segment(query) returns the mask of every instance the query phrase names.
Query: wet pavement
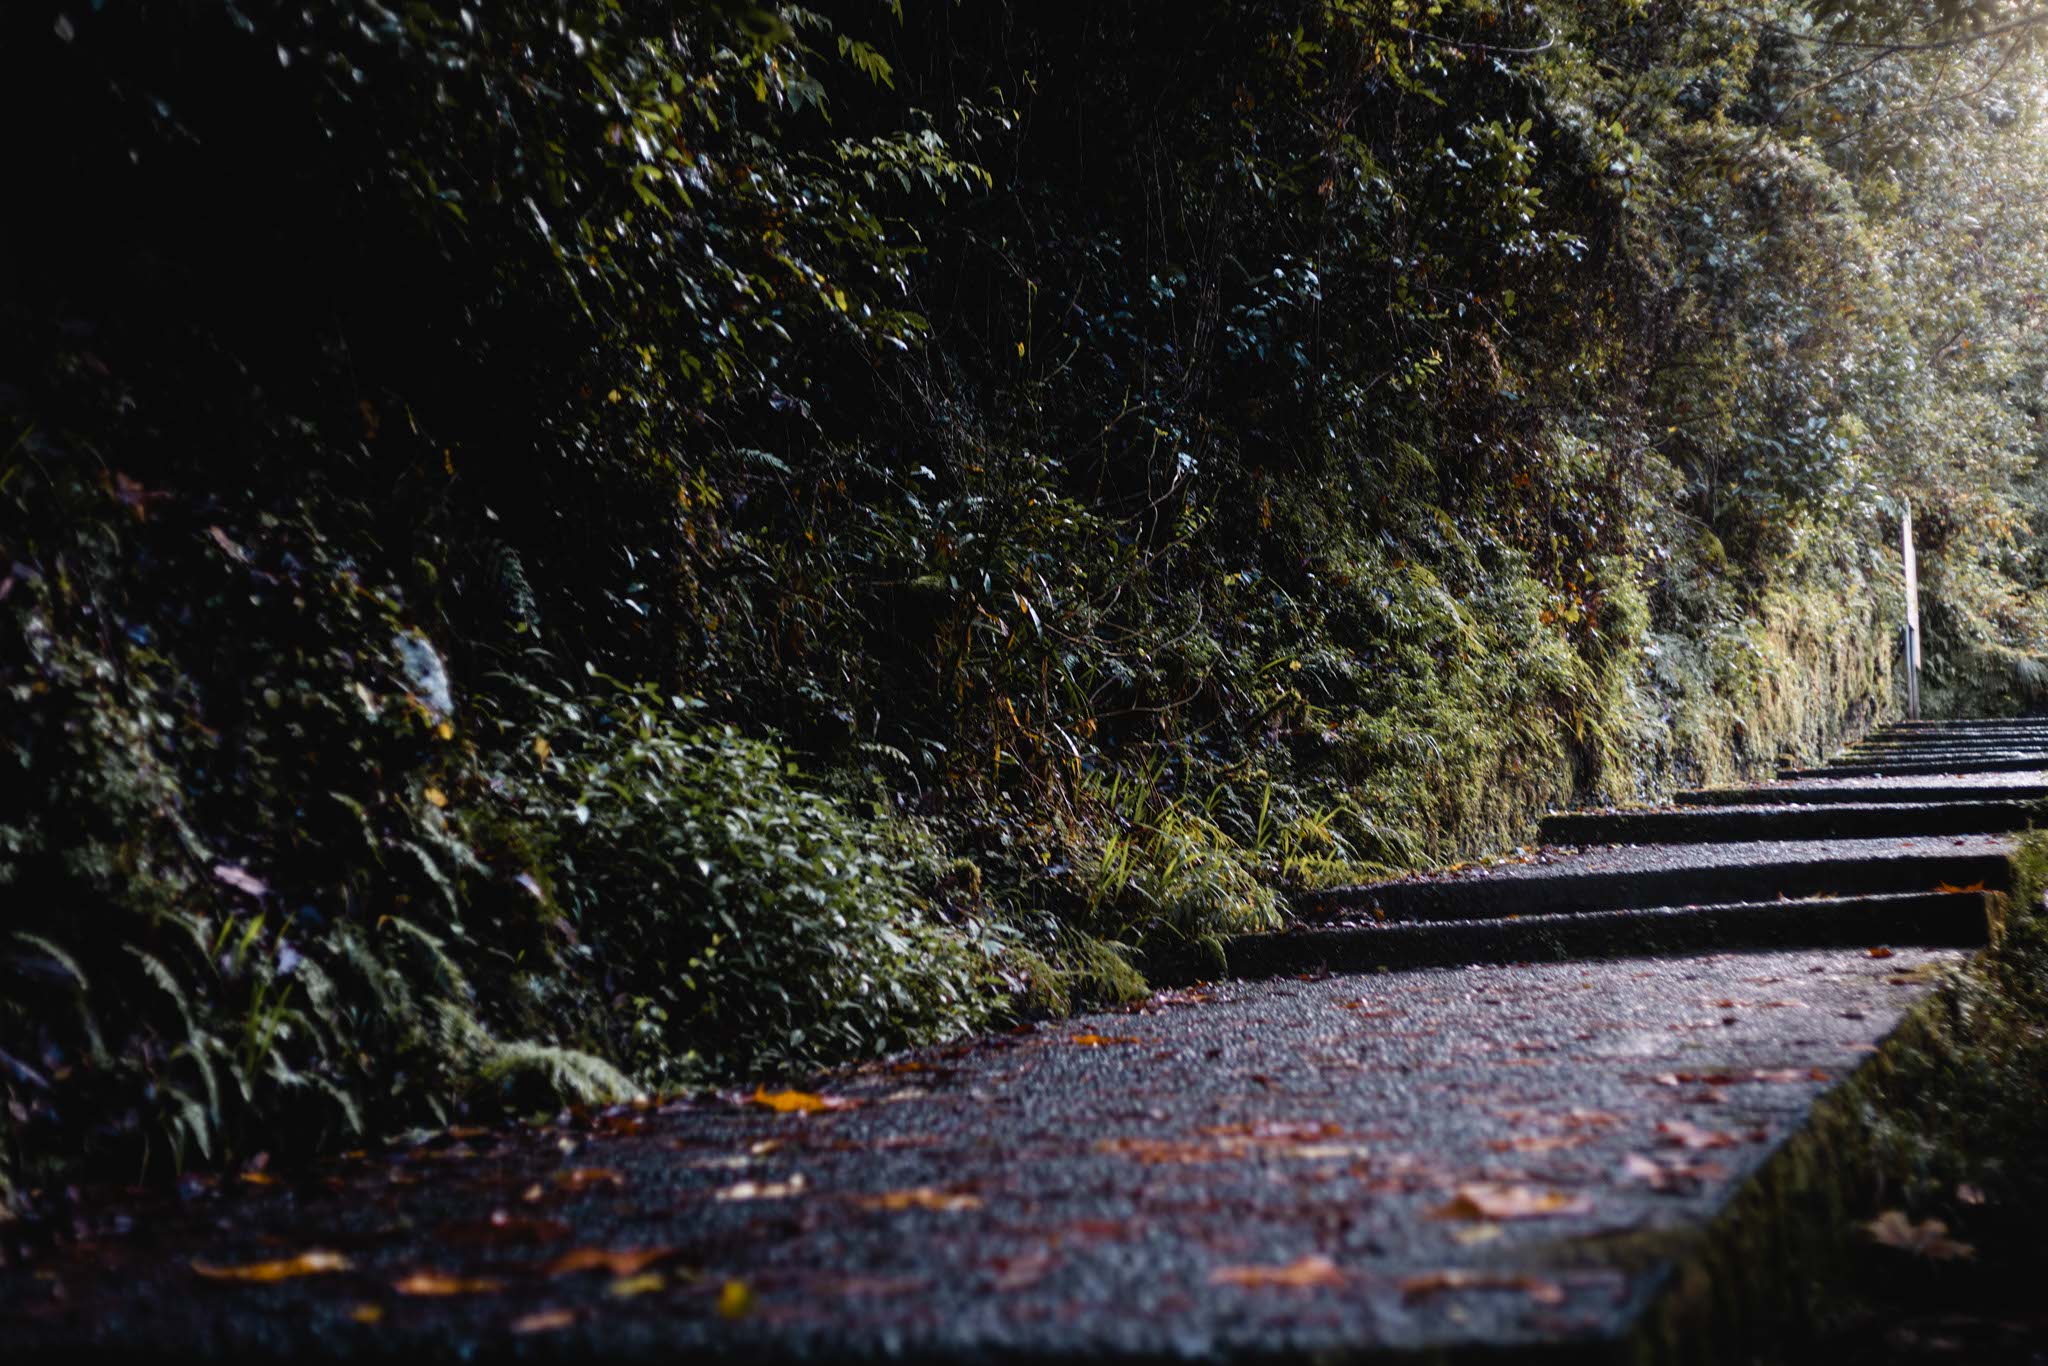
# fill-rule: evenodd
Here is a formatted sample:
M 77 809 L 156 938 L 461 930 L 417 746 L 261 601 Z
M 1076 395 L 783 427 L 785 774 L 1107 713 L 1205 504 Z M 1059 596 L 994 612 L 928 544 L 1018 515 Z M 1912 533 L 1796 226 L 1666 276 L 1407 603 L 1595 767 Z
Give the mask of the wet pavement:
M 1754 953 L 1225 984 L 1161 994 L 1136 1012 L 1094 1015 L 837 1074 L 779 1104 L 833 1107 L 778 1113 L 773 1092 L 704 1097 L 503 1132 L 459 1131 L 286 1179 L 189 1180 L 180 1197 L 91 1203 L 66 1246 L 0 1275 L 0 1332 L 12 1361 L 97 1347 L 289 1357 L 370 1354 L 644 1356 L 705 1352 L 732 1359 L 1141 1356 L 1188 1359 L 1543 1343 L 1594 1353 L 1617 1345 L 1672 1270 L 1664 1255 L 1604 1256 L 1620 1239 L 1641 1250 L 1697 1232 L 1798 1127 L 1816 1096 L 1858 1067 L 1962 953 L 1906 948 Z

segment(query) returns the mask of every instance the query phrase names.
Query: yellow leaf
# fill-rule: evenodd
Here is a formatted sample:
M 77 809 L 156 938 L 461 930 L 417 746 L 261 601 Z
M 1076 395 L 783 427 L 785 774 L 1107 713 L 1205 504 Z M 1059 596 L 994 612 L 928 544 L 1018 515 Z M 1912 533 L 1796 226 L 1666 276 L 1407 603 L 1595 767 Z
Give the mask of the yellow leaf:
M 423 794 L 428 802 L 437 808 L 445 808 L 448 804 L 448 799 L 445 793 L 438 788 L 429 786 L 425 789 Z
M 659 1273 L 650 1272 L 616 1280 L 608 1288 L 607 1293 L 614 1298 L 629 1298 L 663 1289 L 666 1284 L 665 1278 Z
M 306 1251 L 289 1258 L 234 1266 L 220 1266 L 194 1261 L 190 1264 L 193 1271 L 207 1279 L 253 1283 L 266 1283 L 306 1276 L 339 1272 L 351 1269 L 351 1264 L 347 1258 L 336 1252 L 315 1249 Z
M 1209 1280 L 1212 1285 L 1234 1285 L 1246 1288 L 1308 1288 L 1344 1285 L 1344 1274 L 1329 1258 L 1319 1255 L 1308 1255 L 1283 1266 L 1229 1266 L 1218 1268 L 1211 1272 Z
M 1491 1220 L 1543 1217 L 1586 1213 L 1592 1203 L 1585 1197 L 1527 1187 L 1493 1183 L 1472 1183 L 1458 1188 L 1452 1200 L 1430 1212 L 1430 1217 L 1440 1219 Z
M 545 760 L 551 757 L 551 747 L 548 741 L 542 737 L 536 737 L 532 744 L 533 752 L 538 759 Z
M 453 740 L 454 728 L 451 722 L 443 720 L 435 728 L 435 734 L 443 741 Z
M 1020 359 L 1024 357 L 1026 352 L 1026 344 L 1020 340 L 1016 345 L 1017 354 Z
M 920 1209 L 938 1212 L 960 1212 L 981 1208 L 983 1201 L 972 1195 L 945 1192 L 929 1187 L 918 1187 L 887 1192 L 878 1196 L 863 1198 L 858 1203 L 867 1208 L 894 1211 Z
M 750 1313 L 754 1305 L 754 1296 L 751 1290 L 743 1281 L 729 1280 L 724 1283 L 719 1296 L 717 1308 L 720 1315 L 728 1319 L 739 1319 Z

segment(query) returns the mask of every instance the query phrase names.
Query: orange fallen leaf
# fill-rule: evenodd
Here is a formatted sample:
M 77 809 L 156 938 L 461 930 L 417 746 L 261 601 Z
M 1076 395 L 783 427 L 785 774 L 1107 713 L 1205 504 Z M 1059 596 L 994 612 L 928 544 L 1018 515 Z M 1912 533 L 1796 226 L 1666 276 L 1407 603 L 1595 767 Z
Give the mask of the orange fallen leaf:
M 200 1276 L 214 1280 L 250 1283 L 269 1283 L 313 1275 L 328 1274 L 350 1270 L 353 1264 L 340 1253 L 315 1248 L 287 1258 L 233 1266 L 224 1266 L 195 1261 L 190 1263 L 191 1269 Z
M 553 1276 L 571 1275 L 592 1270 L 602 1270 L 616 1277 L 633 1276 L 670 1255 L 672 1250 L 665 1247 L 626 1249 L 577 1248 L 563 1254 L 547 1265 L 546 1274 Z
M 1430 1217 L 1440 1219 L 1499 1220 L 1571 1215 L 1590 1212 L 1591 1202 L 1586 1196 L 1499 1183 L 1471 1183 L 1459 1187 L 1450 1201 L 1430 1212 Z
M 577 1319 L 577 1312 L 565 1307 L 534 1312 L 513 1321 L 509 1328 L 514 1334 L 525 1335 L 557 1331 L 573 1326 Z
M 1312 1254 L 1282 1266 L 1256 1265 L 1219 1267 L 1210 1273 L 1209 1282 L 1213 1285 L 1233 1285 L 1245 1288 L 1308 1288 L 1341 1286 L 1346 1282 L 1342 1272 L 1328 1257 Z
M 1585 1135 L 1566 1134 L 1562 1135 L 1531 1135 L 1499 1140 L 1489 1140 L 1486 1145 L 1489 1150 L 1498 1153 L 1516 1152 L 1533 1153 L 1553 1152 L 1580 1146 L 1587 1140 Z
M 1513 1291 L 1523 1293 L 1536 1303 L 1549 1306 L 1561 1304 L 1565 1297 L 1563 1289 L 1554 1282 L 1530 1275 L 1455 1269 L 1445 1270 L 1404 1277 L 1398 1282 L 1406 1303 L 1414 1303 L 1447 1291 L 1480 1290 Z
M 1901 1210 L 1888 1210 L 1862 1226 L 1874 1242 L 1932 1260 L 1973 1260 L 1977 1252 L 1973 1246 L 1948 1237 L 1948 1227 L 1942 1220 L 1930 1219 L 1916 1224 Z
M 1140 1043 L 1141 1039 L 1131 1036 L 1107 1036 L 1091 1033 L 1085 1033 L 1069 1038 L 1070 1043 L 1078 1046 L 1095 1047 L 1114 1045 L 1131 1045 Z
M 1985 884 L 1982 880 L 1961 886 L 1945 883 L 1938 883 L 1934 889 L 1937 893 L 1952 894 L 1981 892 L 1985 890 Z
M 887 1192 L 878 1196 L 862 1198 L 857 1203 L 866 1208 L 893 1211 L 917 1209 L 939 1212 L 961 1212 L 980 1208 L 983 1202 L 977 1197 L 965 1194 L 944 1192 L 930 1187 L 918 1187 Z
M 1884 959 L 1894 956 L 1894 951 L 1887 947 L 1873 947 L 1868 952 L 1868 956 L 1874 959 Z
M 503 1288 L 503 1282 L 494 1279 L 457 1276 L 430 1271 L 416 1271 L 393 1283 L 393 1289 L 403 1295 L 419 1297 L 440 1297 L 495 1292 Z

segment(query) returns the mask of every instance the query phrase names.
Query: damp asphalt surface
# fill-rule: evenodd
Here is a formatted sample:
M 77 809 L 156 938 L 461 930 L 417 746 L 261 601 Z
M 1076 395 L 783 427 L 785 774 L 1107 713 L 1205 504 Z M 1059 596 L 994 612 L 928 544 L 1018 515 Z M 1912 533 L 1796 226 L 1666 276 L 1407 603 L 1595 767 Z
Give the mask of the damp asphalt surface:
M 0 1352 L 10 1363 L 122 1347 L 147 1355 L 673 1358 L 1272 1358 L 1456 1346 L 1550 1344 L 1567 1354 L 1613 1346 L 1670 1273 L 1658 1241 L 1699 1229 L 1800 1125 L 1817 1095 L 1858 1067 L 1963 952 L 1899 947 L 1780 951 L 1227 983 L 1163 993 L 1133 1011 L 1093 1015 L 831 1074 L 784 1103 L 833 1107 L 782 1114 L 748 1093 L 671 1100 L 507 1130 L 457 1130 L 284 1177 L 188 1178 L 175 1194 L 88 1193 L 62 1236 L 25 1256 L 17 1238 L 0 1273 Z

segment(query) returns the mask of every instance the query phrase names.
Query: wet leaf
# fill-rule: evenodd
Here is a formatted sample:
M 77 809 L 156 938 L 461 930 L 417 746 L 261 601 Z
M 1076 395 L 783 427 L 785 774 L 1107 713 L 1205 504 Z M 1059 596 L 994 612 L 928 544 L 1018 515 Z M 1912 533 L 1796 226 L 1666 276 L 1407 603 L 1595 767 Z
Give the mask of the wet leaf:
M 1563 1289 L 1556 1283 L 1530 1275 L 1460 1269 L 1447 1269 L 1400 1278 L 1399 1284 L 1405 1302 L 1413 1304 L 1448 1291 L 1490 1290 L 1522 1293 L 1536 1303 L 1549 1306 L 1561 1304 L 1565 1297 Z
M 528 1335 L 558 1331 L 573 1326 L 579 1317 L 574 1309 L 556 1308 L 531 1313 L 514 1320 L 510 1326 L 510 1332 L 519 1335 Z
M 571 1249 L 547 1265 L 546 1274 L 553 1276 L 569 1275 L 594 1270 L 602 1270 L 615 1277 L 626 1277 L 635 1275 L 672 1254 L 672 1249 L 664 1247 L 624 1249 L 586 1248 Z
M 1902 1210 L 1888 1210 L 1862 1226 L 1874 1242 L 1932 1260 L 1973 1260 L 1977 1252 L 1972 1245 L 1949 1238 L 1947 1224 L 1933 1218 L 1915 1224 Z
M 649 1272 L 616 1280 L 607 1288 L 607 1295 L 613 1298 L 631 1298 L 661 1290 L 666 1287 L 666 1279 L 659 1273 Z
M 416 1271 L 393 1283 L 393 1288 L 398 1294 L 415 1297 L 446 1297 L 495 1292 L 503 1289 L 503 1282 L 489 1278 L 454 1275 L 431 1271 Z
M 798 1197 L 805 1191 L 806 1179 L 799 1173 L 782 1182 L 765 1182 L 743 1181 L 715 1193 L 714 1199 L 721 1202 L 788 1199 Z
M 755 1303 L 755 1297 L 748 1284 L 739 1280 L 728 1280 L 722 1286 L 717 1303 L 717 1312 L 723 1317 L 730 1320 L 742 1319 L 751 1312 Z
M 1459 1186 L 1451 1200 L 1430 1212 L 1430 1217 L 1438 1219 L 1507 1220 L 1582 1214 L 1591 1211 L 1591 1201 L 1586 1196 L 1502 1183 L 1471 1183 Z
M 1665 1145 L 1696 1150 L 1730 1148 L 1738 1146 L 1742 1140 L 1733 1133 L 1706 1129 L 1683 1120 L 1660 1121 L 1656 1127 L 1659 1142 Z
M 813 1113 L 831 1110 L 851 1108 L 858 1102 L 842 1097 L 831 1097 L 790 1089 L 771 1092 L 760 1086 L 749 1099 L 751 1103 L 782 1113 Z
M 252 1283 L 269 1283 L 309 1276 L 335 1273 L 350 1270 L 353 1264 L 339 1252 L 312 1249 L 287 1258 L 233 1266 L 224 1266 L 195 1261 L 190 1263 L 192 1270 L 202 1277 L 213 1280 Z
M 945 1192 L 927 1186 L 887 1192 L 882 1195 L 862 1198 L 856 1202 L 866 1208 L 893 1211 L 916 1209 L 938 1212 L 961 1212 L 982 1208 L 983 1201 L 972 1195 Z
M 1247 1288 L 1309 1288 L 1342 1286 L 1345 1282 L 1344 1273 L 1328 1258 L 1314 1253 L 1282 1266 L 1254 1265 L 1220 1267 L 1210 1272 L 1209 1281 L 1211 1285 L 1231 1285 Z

